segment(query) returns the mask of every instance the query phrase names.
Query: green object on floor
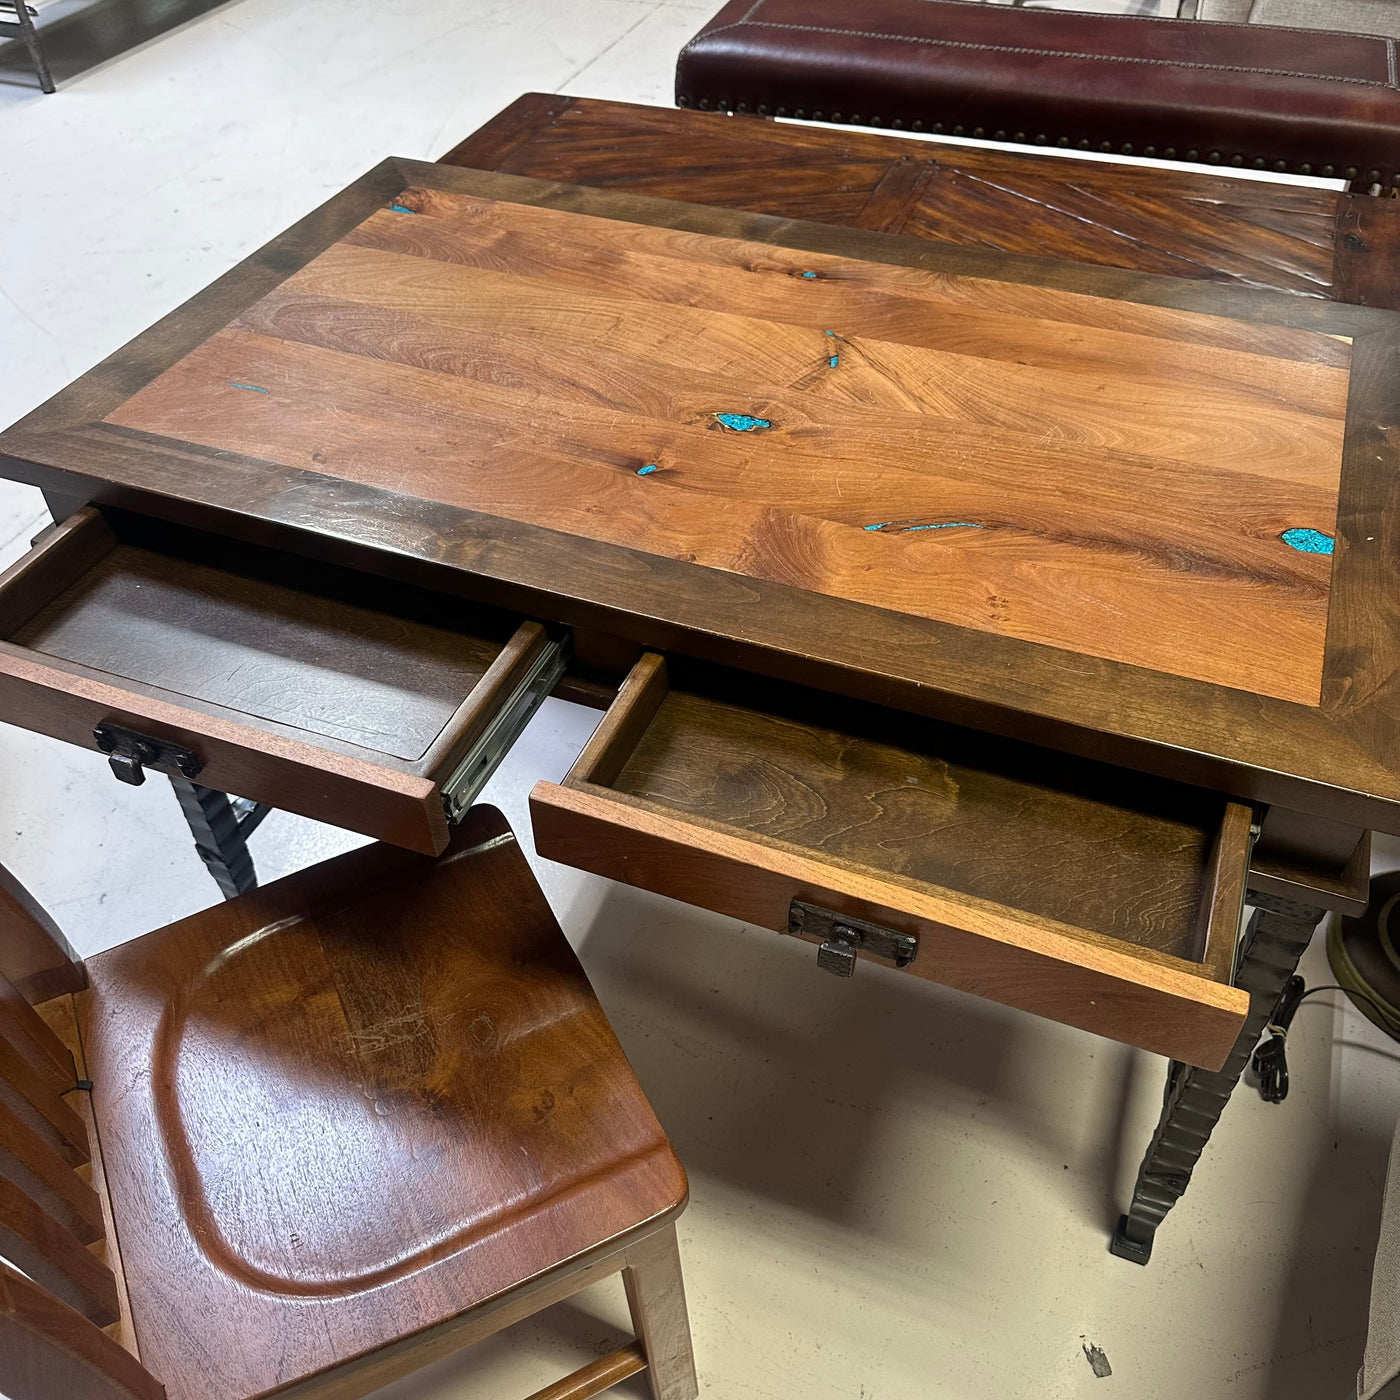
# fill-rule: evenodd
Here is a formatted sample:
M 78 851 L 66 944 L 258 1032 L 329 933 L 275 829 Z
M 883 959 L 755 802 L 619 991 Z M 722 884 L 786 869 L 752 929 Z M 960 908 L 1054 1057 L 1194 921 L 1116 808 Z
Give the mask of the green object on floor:
M 1394 1039 L 1400 1040 L 1400 871 L 1375 877 L 1370 886 L 1370 904 L 1361 918 L 1334 919 L 1327 944 L 1329 962 L 1337 981 L 1360 1012 Z

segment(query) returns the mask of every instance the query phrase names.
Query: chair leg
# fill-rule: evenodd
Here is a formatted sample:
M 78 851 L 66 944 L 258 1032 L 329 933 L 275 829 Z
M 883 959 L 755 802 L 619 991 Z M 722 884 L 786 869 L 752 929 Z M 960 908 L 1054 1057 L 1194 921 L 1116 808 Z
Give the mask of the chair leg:
M 1250 993 L 1250 1008 L 1242 1031 L 1222 1071 L 1210 1072 L 1172 1061 L 1161 1117 L 1141 1167 L 1128 1211 L 1122 1218 L 1109 1248 L 1114 1255 L 1144 1265 L 1150 1258 L 1156 1229 L 1186 1189 L 1199 1158 L 1277 1004 L 1281 992 L 1326 911 L 1279 897 L 1250 893 L 1248 901 L 1256 907 L 1243 941 L 1235 983 Z
M 624 1281 L 635 1332 L 647 1355 L 647 1373 L 655 1400 L 696 1400 L 698 1388 L 675 1226 L 668 1226 L 627 1251 Z

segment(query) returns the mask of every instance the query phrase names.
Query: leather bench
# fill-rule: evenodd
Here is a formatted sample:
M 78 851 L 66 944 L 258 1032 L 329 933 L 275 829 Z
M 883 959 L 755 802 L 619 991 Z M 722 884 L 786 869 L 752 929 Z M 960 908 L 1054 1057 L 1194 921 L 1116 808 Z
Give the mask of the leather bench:
M 948 0 L 868 0 L 856 8 L 841 0 L 732 0 L 681 51 L 677 69 L 678 105 L 1001 140 L 1400 184 L 1400 82 L 1395 39 L 1353 33 L 1017 9 Z

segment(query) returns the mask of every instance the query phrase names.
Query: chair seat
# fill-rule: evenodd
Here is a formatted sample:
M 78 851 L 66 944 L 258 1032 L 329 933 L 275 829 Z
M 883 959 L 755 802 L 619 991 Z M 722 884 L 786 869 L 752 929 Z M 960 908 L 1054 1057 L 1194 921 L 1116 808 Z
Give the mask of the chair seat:
M 91 958 L 77 1013 L 142 1362 L 166 1384 L 171 1400 L 233 1400 L 265 1393 L 504 1295 L 555 1267 L 682 1209 L 686 1179 L 507 825 L 495 809 L 476 808 L 438 862 L 385 846 L 370 846 Z

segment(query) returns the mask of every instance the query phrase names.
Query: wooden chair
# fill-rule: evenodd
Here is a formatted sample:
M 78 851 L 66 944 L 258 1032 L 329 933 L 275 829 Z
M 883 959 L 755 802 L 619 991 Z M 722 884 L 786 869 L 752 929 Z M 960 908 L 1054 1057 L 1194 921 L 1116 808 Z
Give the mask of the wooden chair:
M 501 813 L 477 807 L 437 861 L 383 845 L 363 848 L 79 963 L 56 929 L 7 875 L 0 879 L 0 1249 L 15 1268 L 0 1263 L 0 1392 L 14 1400 L 224 1400 L 273 1395 L 345 1400 L 368 1392 L 621 1271 L 639 1340 L 539 1392 L 535 1400 L 583 1400 L 644 1369 L 658 1400 L 690 1400 L 697 1392 L 673 1221 L 686 1205 L 686 1179 Z

